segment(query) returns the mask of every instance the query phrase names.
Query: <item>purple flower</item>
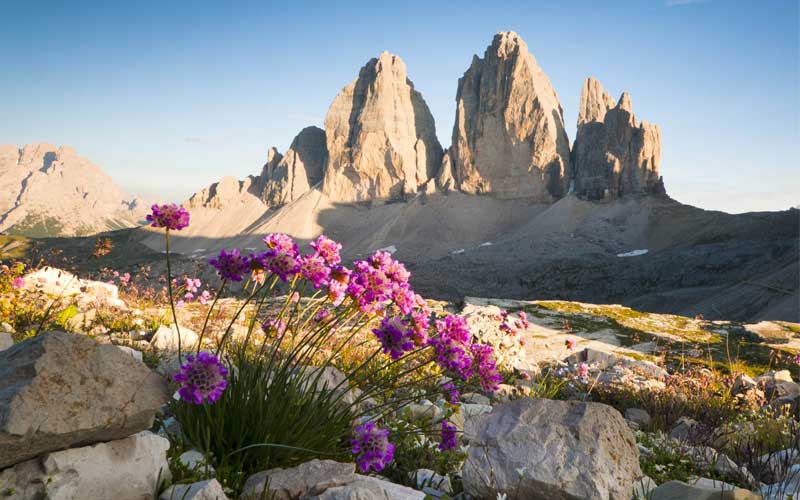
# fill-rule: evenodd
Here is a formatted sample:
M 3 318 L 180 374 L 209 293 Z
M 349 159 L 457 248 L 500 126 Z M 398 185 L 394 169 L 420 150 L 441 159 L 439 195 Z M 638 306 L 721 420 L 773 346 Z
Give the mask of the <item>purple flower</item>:
M 193 354 L 187 356 L 187 363 L 181 366 L 180 371 L 173 375 L 173 380 L 182 385 L 178 391 L 181 398 L 189 403 L 200 404 L 204 402 L 213 403 L 219 399 L 227 386 L 228 369 L 213 355 L 205 351 L 199 353 L 196 358 Z
M 798 365 L 800 365 L 800 353 L 799 351 L 795 358 L 795 363 Z
M 438 446 L 439 450 L 443 451 L 455 448 L 458 444 L 457 433 L 456 435 L 457 428 L 455 425 L 445 420 L 442 420 L 441 425 L 442 428 L 441 433 L 441 440 Z
M 275 337 L 283 335 L 287 327 L 286 323 L 273 318 L 266 322 L 261 324 L 262 331 L 269 337 Z
M 327 265 L 325 259 L 318 255 L 307 255 L 309 256 L 304 256 L 299 259 L 299 271 L 301 275 L 312 283 L 314 287 L 318 289 L 323 285 L 328 283 L 330 274 L 330 269 Z
M 264 242 L 269 249 L 274 251 L 286 253 L 294 257 L 297 257 L 299 252 L 297 243 L 289 236 L 281 233 L 272 233 L 263 238 Z
M 409 324 L 415 345 L 420 346 L 424 344 L 428 341 L 427 333 L 430 326 L 430 311 L 427 309 L 419 309 L 411 313 L 408 318 Z
M 472 372 L 472 361 L 469 354 L 469 347 L 468 342 L 472 337 L 465 319 L 454 315 L 448 315 L 442 320 L 436 320 L 437 336 L 429 339 L 429 343 L 433 348 L 437 356 L 437 363 L 446 371 L 452 372 L 464 379 L 469 378 Z
M 413 334 L 406 321 L 401 318 L 396 317 L 392 318 L 386 317 L 381 321 L 380 327 L 372 330 L 381 342 L 384 353 L 389 354 L 393 360 L 399 359 L 404 353 L 409 351 L 414 348 Z
M 580 363 L 577 370 L 579 377 L 583 379 L 587 379 L 589 374 L 589 366 L 585 363 Z
M 331 266 L 339 264 L 341 261 L 340 252 L 342 245 L 328 238 L 324 235 L 320 235 L 316 241 L 311 241 L 310 246 L 315 250 L 315 254 L 323 258 L 327 264 Z
M 25 281 L 23 277 L 17 276 L 19 277 L 14 278 L 11 283 L 12 288 L 16 289 L 20 289 L 24 288 L 25 284 Z
M 265 264 L 269 270 L 279 276 L 282 281 L 286 282 L 290 277 L 294 277 L 299 271 L 299 262 L 296 254 L 290 251 L 274 249 L 267 252 L 265 256 Z
M 447 382 L 441 386 L 443 390 L 447 393 L 448 399 L 449 402 L 454 405 L 459 403 L 459 397 L 460 395 L 458 390 L 455 385 L 451 382 Z
M 154 204 L 151 208 L 152 213 L 147 215 L 146 220 L 152 222 L 151 226 L 156 228 L 161 227 L 174 230 L 181 230 L 189 225 L 190 214 L 184 208 L 173 203 L 160 205 Z
M 407 287 L 395 287 L 393 291 L 393 299 L 395 304 L 403 314 L 410 314 L 417 305 L 418 304 L 417 297 L 419 296 L 406 286 Z
M 249 262 L 247 257 L 242 257 L 238 249 L 234 249 L 228 253 L 224 248 L 215 259 L 209 259 L 209 264 L 213 266 L 217 271 L 220 278 L 235 281 L 242 281 L 242 277 L 250 270 Z
M 478 380 L 483 390 L 487 392 L 493 392 L 497 390 L 498 384 L 502 382 L 502 377 L 496 367 L 496 363 L 493 350 L 491 346 L 480 344 L 472 344 L 471 348 L 473 372 L 477 374 Z
M 331 302 L 334 306 L 339 306 L 344 300 L 346 296 L 348 286 L 339 282 L 335 280 L 331 280 L 328 286 L 328 297 Z
M 323 322 L 327 320 L 331 317 L 331 313 L 329 310 L 325 309 L 321 309 L 315 313 L 313 320 L 315 323 L 319 323 Z
M 354 269 L 350 277 L 347 292 L 353 299 L 358 301 L 361 311 L 368 314 L 376 312 L 380 307 L 380 303 L 391 298 L 394 284 L 385 273 L 382 268 L 373 266 L 370 261 L 365 261 L 361 260 L 354 263 Z
M 377 428 L 373 422 L 368 422 L 355 428 L 355 438 L 351 440 L 352 452 L 356 457 L 356 462 L 359 468 L 363 473 L 367 473 L 372 469 L 378 472 L 384 469 L 385 466 L 392 461 L 394 453 L 394 445 L 388 441 L 389 430 Z

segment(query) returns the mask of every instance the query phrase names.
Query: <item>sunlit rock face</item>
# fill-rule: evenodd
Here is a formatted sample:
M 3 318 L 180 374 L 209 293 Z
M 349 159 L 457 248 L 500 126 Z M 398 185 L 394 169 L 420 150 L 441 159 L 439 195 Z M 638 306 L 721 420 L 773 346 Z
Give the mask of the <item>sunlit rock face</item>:
M 454 173 L 459 189 L 467 193 L 489 193 L 508 198 L 526 197 L 538 202 L 550 202 L 566 194 L 570 175 L 570 159 L 569 142 L 564 127 L 563 112 L 556 94 L 547 76 L 539 66 L 523 40 L 515 32 L 503 32 L 496 35 L 482 58 L 474 55 L 472 63 L 458 83 L 456 120 L 452 137 L 452 156 Z
M 322 190 L 335 202 L 354 202 L 378 199 L 401 199 L 418 192 L 428 180 L 435 176 L 441 163 L 442 149 L 436 136 L 433 117 L 421 94 L 414 89 L 414 84 L 408 79 L 405 63 L 397 56 L 384 51 L 378 58 L 372 59 L 361 69 L 357 78 L 341 90 L 332 103 L 325 119 L 328 159 Z

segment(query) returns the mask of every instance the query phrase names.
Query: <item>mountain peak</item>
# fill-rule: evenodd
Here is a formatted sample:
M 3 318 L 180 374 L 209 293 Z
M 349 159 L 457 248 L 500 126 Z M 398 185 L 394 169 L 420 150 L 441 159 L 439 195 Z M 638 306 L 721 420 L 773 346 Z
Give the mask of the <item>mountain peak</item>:
M 0 146 L 0 231 L 36 236 L 69 236 L 87 234 L 136 225 L 144 216 L 145 207 L 124 194 L 100 168 L 77 154 L 73 148 L 66 146 L 56 146 L 42 141 L 18 147 L 11 145 Z
M 405 64 L 400 57 L 384 51 L 380 56 L 367 62 L 355 80 L 341 90 L 331 105 L 325 119 L 326 142 L 329 155 L 323 185 L 324 192 L 333 200 L 341 202 L 365 201 L 375 199 L 398 199 L 417 192 L 423 184 L 435 175 L 441 160 L 442 149 L 436 136 L 433 116 L 424 100 L 408 78 Z
M 457 95 L 457 109 L 452 144 L 453 168 L 459 189 L 468 193 L 493 193 L 502 197 L 526 197 L 539 202 L 553 201 L 564 194 L 570 173 L 569 143 L 564 126 L 562 110 L 557 96 L 547 76 L 538 65 L 520 36 L 513 32 L 502 32 L 495 35 L 483 58 L 474 57 L 471 65 L 459 81 Z

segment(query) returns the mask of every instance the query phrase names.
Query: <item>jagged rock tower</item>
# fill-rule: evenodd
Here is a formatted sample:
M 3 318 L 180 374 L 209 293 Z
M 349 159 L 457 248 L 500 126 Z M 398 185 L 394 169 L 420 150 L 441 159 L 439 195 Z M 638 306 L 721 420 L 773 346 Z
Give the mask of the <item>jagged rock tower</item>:
M 341 90 L 331 105 L 325 119 L 328 159 L 322 190 L 335 202 L 353 202 L 377 199 L 401 199 L 416 192 L 435 175 L 441 161 L 442 149 L 436 136 L 433 117 L 424 100 L 408 78 L 405 63 L 397 56 L 384 52 L 376 59 L 371 59 L 360 71 L 358 78 Z
M 588 77 L 583 86 L 578 121 L 577 135 L 572 150 L 572 160 L 575 171 L 575 191 L 578 196 L 591 200 L 611 198 L 638 193 L 664 193 L 663 182 L 659 174 L 659 166 L 661 158 L 661 127 L 643 121 L 639 123 L 633 113 L 629 94 L 624 92 L 616 104 L 609 94 L 604 91 L 600 81 Z
M 503 198 L 527 197 L 540 202 L 550 202 L 565 195 L 571 174 L 569 141 L 564 128 L 563 112 L 556 94 L 548 78 L 530 53 L 524 41 L 515 32 L 501 32 L 496 35 L 482 58 L 474 56 L 472 63 L 458 83 L 456 120 L 453 131 L 451 159 L 454 176 L 459 189 L 468 193 L 492 193 Z

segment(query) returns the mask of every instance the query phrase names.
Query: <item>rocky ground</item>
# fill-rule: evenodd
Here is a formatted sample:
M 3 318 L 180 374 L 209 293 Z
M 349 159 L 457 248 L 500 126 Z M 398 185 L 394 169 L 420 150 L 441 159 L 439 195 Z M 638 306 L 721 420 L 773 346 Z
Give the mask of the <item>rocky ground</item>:
M 670 499 L 721 498 L 785 499 L 800 493 L 800 385 L 795 381 L 800 370 L 800 324 L 781 322 L 742 323 L 639 312 L 625 307 L 562 301 L 526 301 L 468 298 L 462 304 L 434 303 L 435 308 L 460 312 L 468 320 L 475 340 L 493 345 L 506 380 L 496 394 L 463 393 L 450 420 L 461 432 L 463 459 L 453 471 L 414 468 L 386 476 L 356 473 L 355 464 L 315 459 L 292 468 L 267 470 L 247 478 L 238 498 L 259 498 L 265 489 L 276 498 L 464 498 L 539 498 Z M 61 301 L 53 316 L 60 329 L 77 333 L 34 333 L 38 324 L 23 325 L 18 314 L 0 335 L 0 490 L 4 498 L 163 498 L 225 499 L 230 496 L 204 464 L 203 454 L 183 447 L 175 437 L 180 431 L 165 405 L 171 396 L 167 376 L 175 368 L 176 334 L 163 307 L 109 283 L 86 280 L 55 269 L 43 269 L 25 276 L 25 299 L 35 305 L 35 297 Z M 445 403 L 423 400 L 407 405 L 405 418 L 442 419 Z M 178 313 L 184 342 L 197 342 L 192 329 L 202 315 L 199 307 L 185 307 Z M 235 299 L 224 299 L 223 311 L 238 307 Z

